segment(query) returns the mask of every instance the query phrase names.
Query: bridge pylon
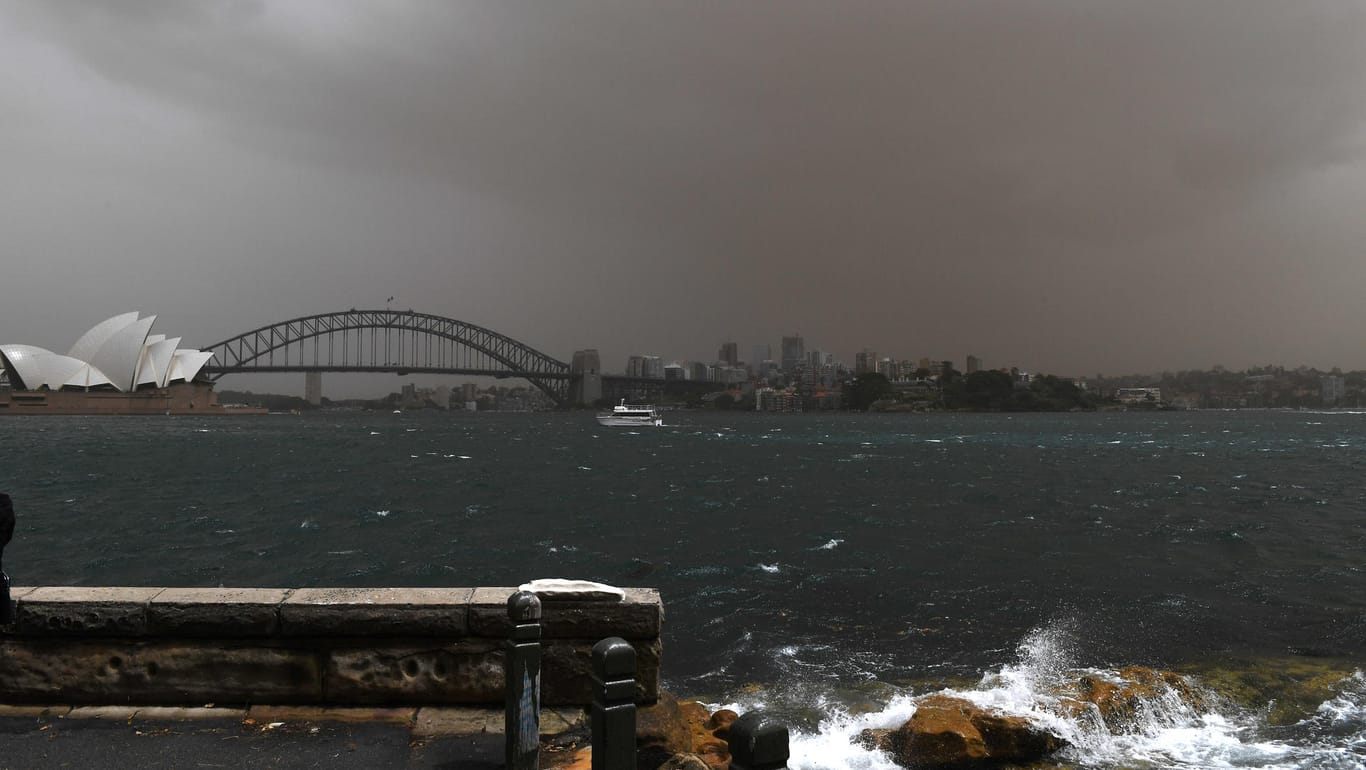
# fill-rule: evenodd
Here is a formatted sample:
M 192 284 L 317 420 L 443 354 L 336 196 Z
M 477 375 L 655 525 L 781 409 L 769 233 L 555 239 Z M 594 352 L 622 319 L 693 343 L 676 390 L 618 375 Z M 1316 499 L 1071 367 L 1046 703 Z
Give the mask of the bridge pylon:
M 590 348 L 574 352 L 570 366 L 570 384 L 569 401 L 572 406 L 591 406 L 602 398 L 602 383 L 600 361 L 598 350 Z

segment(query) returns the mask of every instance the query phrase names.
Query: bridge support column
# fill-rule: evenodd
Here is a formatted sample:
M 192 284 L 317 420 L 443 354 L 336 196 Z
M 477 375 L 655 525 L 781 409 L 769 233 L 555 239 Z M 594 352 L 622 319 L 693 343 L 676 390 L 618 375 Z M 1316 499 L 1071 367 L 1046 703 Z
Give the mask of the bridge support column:
M 305 400 L 310 404 L 314 406 L 321 406 L 322 392 L 322 373 L 314 371 L 305 373 Z
M 602 398 L 602 381 L 599 355 L 596 349 L 585 349 L 574 352 L 570 368 L 570 387 L 569 400 L 572 405 L 581 406 L 591 406 Z

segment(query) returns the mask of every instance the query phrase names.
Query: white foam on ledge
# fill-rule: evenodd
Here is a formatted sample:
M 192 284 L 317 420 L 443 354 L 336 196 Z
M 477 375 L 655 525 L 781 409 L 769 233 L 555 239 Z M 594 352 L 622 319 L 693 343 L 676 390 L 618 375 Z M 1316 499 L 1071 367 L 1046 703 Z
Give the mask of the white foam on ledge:
M 532 592 L 544 600 L 554 601 L 559 600 L 601 601 L 624 601 L 625 593 L 623 589 L 608 585 L 591 581 L 553 578 L 535 579 L 519 586 L 519 590 Z

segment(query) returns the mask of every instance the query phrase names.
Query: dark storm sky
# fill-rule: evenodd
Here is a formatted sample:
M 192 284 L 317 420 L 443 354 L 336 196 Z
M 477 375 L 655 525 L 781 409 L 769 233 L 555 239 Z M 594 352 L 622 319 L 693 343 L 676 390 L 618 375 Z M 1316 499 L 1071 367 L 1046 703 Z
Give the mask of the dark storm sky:
M 1366 3 L 1305 1 L 687 2 L 51 2 L 0 0 L 0 339 L 65 350 L 86 327 L 125 309 L 159 314 L 157 329 L 200 347 L 258 326 L 306 314 L 386 304 L 446 315 L 496 329 L 564 360 L 578 347 L 598 346 L 610 371 L 633 352 L 710 361 L 725 338 L 750 348 L 792 332 L 848 361 L 864 346 L 901 358 L 982 356 L 987 364 L 1074 375 L 1273 363 L 1366 369 Z

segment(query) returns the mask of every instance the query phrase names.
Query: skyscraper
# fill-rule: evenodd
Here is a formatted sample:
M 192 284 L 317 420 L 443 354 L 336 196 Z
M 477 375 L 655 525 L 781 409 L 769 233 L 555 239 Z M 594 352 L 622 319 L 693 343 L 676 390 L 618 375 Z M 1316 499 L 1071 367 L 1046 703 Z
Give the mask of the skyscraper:
M 878 363 L 877 354 L 871 350 L 866 348 L 855 355 L 855 375 L 878 372 Z
M 781 345 L 781 362 L 784 372 L 790 373 L 794 371 L 806 361 L 804 341 L 800 335 L 792 337 L 783 337 Z
M 973 374 L 981 369 L 981 359 L 974 355 L 968 355 L 966 359 L 966 374 Z
M 724 342 L 721 346 L 718 352 L 718 361 L 728 366 L 736 366 L 738 363 L 738 344 L 735 342 Z
M 764 362 L 772 359 L 771 349 L 771 345 L 767 344 L 756 344 L 752 346 L 752 353 L 749 364 L 752 370 L 755 374 L 759 374 Z

